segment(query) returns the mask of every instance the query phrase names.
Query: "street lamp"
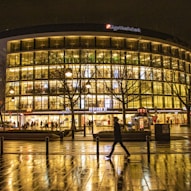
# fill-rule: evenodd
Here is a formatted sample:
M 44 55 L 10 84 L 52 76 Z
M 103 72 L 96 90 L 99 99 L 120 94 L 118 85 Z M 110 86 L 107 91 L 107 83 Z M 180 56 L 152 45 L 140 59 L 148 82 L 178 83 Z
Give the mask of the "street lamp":
M 65 73 L 66 77 L 72 77 L 72 69 L 70 68 L 66 68 Z
M 11 87 L 10 86 L 9 92 L 11 95 L 15 93 L 15 90 Z
M 87 89 L 90 89 L 91 87 L 91 83 L 88 81 L 85 86 L 86 86 Z

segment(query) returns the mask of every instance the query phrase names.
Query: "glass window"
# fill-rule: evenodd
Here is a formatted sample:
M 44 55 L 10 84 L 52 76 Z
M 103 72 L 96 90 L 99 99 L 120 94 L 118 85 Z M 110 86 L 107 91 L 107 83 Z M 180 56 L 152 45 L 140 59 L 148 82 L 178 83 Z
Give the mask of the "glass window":
M 171 82 L 172 82 L 172 78 L 173 80 L 172 75 L 172 71 L 170 70 L 164 70 L 163 74 L 164 80 L 164 81 Z
M 111 78 L 111 66 L 109 65 L 97 65 L 96 72 L 97 70 L 97 78 Z
M 49 63 L 52 64 L 57 64 L 64 63 L 64 52 L 62 51 L 51 51 L 50 54 L 49 59 Z
M 156 94 L 163 94 L 163 86 L 161 82 L 153 82 L 153 93 Z
M 79 63 L 80 62 L 79 58 L 80 58 L 79 54 L 79 50 L 65 50 L 65 63 Z
M 163 67 L 166 68 L 170 69 L 171 67 L 171 62 L 170 57 L 168 57 L 164 56 L 163 59 Z
M 152 43 L 152 52 L 155 53 L 159 53 L 161 49 L 161 45 L 158 43 Z
M 15 42 L 10 42 L 8 45 L 9 49 L 10 47 L 10 52 L 15 52 L 20 51 L 20 41 L 13 41 Z
M 112 63 L 122 63 L 121 60 L 121 56 L 122 56 L 120 51 L 112 51 Z M 123 55 L 123 59 L 122 60 L 124 64 L 124 53 Z
M 34 61 L 33 53 L 31 52 L 29 53 L 23 53 L 22 56 L 22 65 L 33 65 Z
M 22 82 L 21 85 L 21 94 L 24 95 L 29 94 L 33 94 L 34 90 L 33 92 L 33 82 L 32 81 L 28 81 L 26 82 Z
M 81 66 L 72 64 L 65 67 L 67 68 L 71 68 L 72 70 L 72 77 L 77 79 L 79 83 L 79 78 L 82 77 L 81 75 L 80 77 L 80 74 Z M 84 74 L 83 76 L 84 77 Z
M 126 63 L 130 65 L 136 65 L 134 64 L 138 65 L 139 62 L 138 59 L 139 61 L 138 57 L 138 53 L 132 52 L 127 52 L 126 59 Z
M 107 92 L 107 88 L 111 88 L 110 81 L 106 81 L 101 80 L 97 81 L 97 85 L 96 83 L 97 89 L 97 93 L 106 93 Z M 89 90 L 92 91 L 92 89 Z
M 37 51 L 39 52 L 35 52 L 35 64 L 47 64 L 48 62 L 48 52 L 46 51 Z
M 59 67 L 54 66 L 50 66 L 49 69 L 49 78 L 52 79 L 59 78 L 59 73 L 57 76 L 57 71 Z M 63 70 L 63 67 L 61 67 L 61 70 Z
M 190 73 L 190 65 L 187 61 L 185 64 L 185 71 L 186 73 Z
M 63 37 L 51 37 L 50 40 L 50 48 L 63 48 L 64 44 L 64 40 Z
M 128 80 L 128 94 L 133 94 L 131 95 L 138 94 L 139 94 L 140 86 L 140 84 L 138 80 Z
M 151 59 L 150 58 L 150 54 L 142 53 L 141 52 L 139 57 L 140 59 L 140 65 L 150 66 Z
M 182 96 L 186 96 L 187 94 L 187 89 L 185 85 L 180 85 L 180 89 L 179 94 Z
M 121 102 L 117 100 L 113 97 L 113 107 L 114 109 L 118 109 L 121 108 Z
M 96 40 L 96 47 L 99 48 L 110 48 L 110 38 L 108 37 L 97 37 Z
M 162 52 L 167 55 L 171 54 L 171 47 L 167 45 L 163 45 L 162 48 Z
M 186 77 L 185 73 L 181 72 L 180 74 L 180 78 L 179 82 L 185 84 L 186 82 Z
M 13 95 L 18 95 L 19 93 L 20 87 L 20 83 L 18 82 L 9 82 L 7 83 L 6 84 L 6 92 L 5 90 L 6 95 L 10 95 L 8 96 Z M 13 93 L 10 93 L 10 90 L 13 90 Z
M 165 108 L 172 108 L 172 96 L 165 96 L 164 98 L 165 104 Z
M 105 105 L 105 95 L 98 95 L 97 98 L 97 107 L 99 107 L 103 108 Z
M 7 57 L 7 65 L 10 67 L 15 66 L 19 66 L 20 64 L 20 54 L 9 54 Z
M 34 106 L 36 110 L 41 110 L 46 109 L 47 111 L 48 107 L 48 97 L 46 96 L 35 96 L 35 100 L 33 101 L 35 101 Z
M 153 79 L 157 81 L 161 81 L 162 80 L 161 69 L 153 69 Z
M 105 95 L 104 106 L 106 108 L 112 108 L 112 101 L 110 96 Z
M 35 69 L 35 79 L 47 79 L 48 77 L 48 66 L 36 66 Z
M 106 50 L 97 50 L 96 57 L 96 63 L 111 63 L 111 52 Z
M 133 79 L 139 79 L 139 67 L 133 67 L 133 73 L 132 76 L 133 74 Z
M 95 46 L 95 38 L 93 37 L 81 37 L 81 47 L 84 48 L 94 48 Z
M 49 81 L 50 89 L 50 94 L 56 94 L 58 89 L 57 85 L 58 81 Z M 61 83 L 60 82 L 60 84 L 61 84 Z
M 189 74 L 186 74 L 186 84 L 189 85 L 190 85 L 190 78 Z
M 18 110 L 18 106 L 17 108 L 19 101 L 19 97 L 14 96 L 14 100 L 13 102 L 12 97 L 6 97 L 5 103 L 7 103 L 5 105 L 5 109 L 8 110 Z
M 180 108 L 180 101 L 178 97 L 177 96 L 173 97 L 174 99 L 174 108 Z
M 140 81 L 141 93 L 142 94 L 152 94 L 151 82 L 149 81 Z
M 20 106 L 21 104 L 21 108 L 22 110 L 31 111 L 33 108 L 33 97 L 31 96 L 24 96 L 26 97 L 21 97 L 21 102 Z
M 79 48 L 79 37 L 74 37 L 76 36 L 72 37 L 66 37 L 65 40 L 65 47 L 70 48 Z
M 19 75 L 20 77 L 19 72 L 19 68 L 7 68 L 6 73 L 6 80 L 9 81 L 14 81 L 19 80 Z
M 49 106 L 50 104 L 49 108 L 50 107 L 49 109 L 63 109 L 64 107 L 64 105 L 63 98 L 56 96 L 50 96 L 49 99 Z
M 126 43 L 127 49 L 132 50 L 138 50 L 138 41 L 133 39 L 127 39 Z
M 129 102 L 128 103 L 128 108 L 136 108 L 136 109 L 140 107 L 140 100 L 139 102 L 140 98 L 140 97 L 136 95 L 129 95 L 128 98 Z
M 24 80 L 32 80 L 33 78 L 33 67 L 23 67 L 21 70 L 21 79 Z
M 154 96 L 154 106 L 157 108 L 163 108 L 163 96 Z
M 44 80 L 42 81 L 35 81 L 35 93 L 38 94 L 44 94 L 48 93 L 48 81 Z
M 150 51 L 150 42 L 146 41 L 140 41 L 139 43 L 139 47 L 141 51 Z
M 173 71 L 172 76 L 173 74 L 172 81 L 175 82 L 179 82 L 179 72 L 177 71 Z
M 90 50 L 82 50 L 81 53 L 81 63 L 95 63 L 95 52 Z
M 178 57 L 179 52 L 178 54 L 178 48 L 174 47 L 172 47 L 171 52 L 173 56 Z
M 112 38 L 111 41 L 112 48 L 119 49 L 123 49 L 124 47 L 124 39 L 120 38 Z
M 94 67 L 90 67 L 88 64 L 88 66 L 84 65 L 86 66 L 82 66 L 81 70 L 82 74 L 82 77 L 89 78 L 94 77 L 92 76 L 94 72 L 94 69 L 93 71 Z
M 179 70 L 181 71 L 185 71 L 185 62 L 183 61 L 179 61 Z
M 152 100 L 152 96 L 142 95 L 141 98 L 141 105 L 144 107 L 148 108 L 152 108 L 152 102 L 153 104 Z
M 26 51 L 31 50 L 35 49 L 34 48 L 34 40 L 32 39 L 26 39 L 28 40 L 23 40 L 22 43 L 22 50 Z
M 160 67 L 162 66 L 161 62 L 162 64 L 161 57 L 160 55 L 152 55 L 152 65 L 155 67 Z
M 174 70 L 178 70 L 178 60 L 176 59 L 172 59 L 172 69 Z
M 36 39 L 35 40 L 35 48 L 38 49 L 47 49 L 48 47 L 48 38 L 38 38 Z
M 172 91 L 171 87 L 168 83 L 164 83 L 164 94 L 167 95 L 172 95 Z

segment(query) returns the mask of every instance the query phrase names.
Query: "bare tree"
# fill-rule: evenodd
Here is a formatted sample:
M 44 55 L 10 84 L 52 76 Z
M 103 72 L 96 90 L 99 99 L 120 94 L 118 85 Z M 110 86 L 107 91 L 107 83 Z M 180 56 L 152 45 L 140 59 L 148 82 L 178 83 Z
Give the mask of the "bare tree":
M 79 66 L 72 65 L 74 66 L 71 69 L 70 67 L 65 65 L 66 64 L 60 64 L 55 70 L 52 74 L 56 80 L 57 79 L 60 83 L 60 86 L 62 94 L 59 96 L 63 97 L 63 104 L 64 108 L 68 107 L 71 113 L 71 123 L 72 139 L 74 139 L 74 133 L 76 129 L 75 120 L 75 112 L 74 114 L 75 107 L 78 103 L 82 95 L 84 94 L 84 96 L 87 95 L 88 91 L 87 83 L 89 83 L 89 78 L 86 78 L 84 75 L 84 70 L 82 70 L 81 65 Z M 71 77 L 66 75 L 70 73 L 71 73 Z
M 172 71 L 170 75 L 164 73 L 164 78 L 167 83 L 170 86 L 172 93 L 173 96 L 174 94 L 185 107 L 187 112 L 187 124 L 190 128 L 191 123 L 190 120 L 190 116 L 191 108 L 190 110 L 191 104 L 191 89 L 190 81 L 188 80 L 186 80 L 186 78 L 185 74 L 178 74 L 174 71 L 173 73 Z
M 146 94 L 148 90 L 151 90 L 151 86 L 147 83 L 147 78 L 148 80 L 152 78 L 151 71 L 145 67 L 139 67 L 139 71 L 134 71 L 134 69 L 132 66 L 124 65 L 119 65 L 115 71 L 113 69 L 113 78 L 111 86 L 108 86 L 107 82 L 105 84 L 108 92 L 117 100 L 122 104 L 122 109 L 123 123 L 125 127 L 126 125 L 126 118 L 125 118 L 127 107 L 128 109 L 128 104 L 133 101 L 137 101 L 141 99 L 143 100 L 143 99 L 140 94 Z M 142 87 L 142 91 L 140 93 L 140 87 Z

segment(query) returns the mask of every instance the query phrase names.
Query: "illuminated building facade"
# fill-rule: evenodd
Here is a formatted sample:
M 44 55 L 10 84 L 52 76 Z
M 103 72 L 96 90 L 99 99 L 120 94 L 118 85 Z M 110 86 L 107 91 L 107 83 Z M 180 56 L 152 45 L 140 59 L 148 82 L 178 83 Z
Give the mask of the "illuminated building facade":
M 132 83 L 140 84 L 138 90 L 129 90 L 129 97 L 137 96 L 140 98 L 130 101 L 126 110 L 126 117 L 127 121 L 131 121 L 131 116 L 135 114 L 138 108 L 145 107 L 152 115 L 157 115 L 160 122 L 164 122 L 169 118 L 175 123 L 185 123 L 186 117 L 186 112 L 184 106 L 173 92 L 172 88 L 168 83 L 176 83 L 181 91 L 181 98 L 186 99 L 187 94 L 184 89 L 190 85 L 191 75 L 191 52 L 189 48 L 181 42 L 173 39 L 171 36 L 138 28 L 111 25 L 67 24 L 69 25 L 45 26 L 18 30 L 5 33 L 3 38 L 7 45 L 6 92 L 11 88 L 15 89 L 13 94 L 6 94 L 6 101 L 5 113 L 6 120 L 16 121 L 19 115 L 19 121 L 21 124 L 34 122 L 43 125 L 47 122 L 56 122 L 63 126 L 67 126 L 70 121 L 70 116 L 67 107 L 67 102 L 64 98 L 62 87 L 59 81 L 53 74 L 60 64 L 73 69 L 73 78 L 68 80 L 74 87 L 77 76 L 75 69 L 80 67 L 82 76 L 80 80 L 82 84 L 88 81 L 91 82 L 90 95 L 81 94 L 75 109 L 75 118 L 77 127 L 83 126 L 84 122 L 87 123 L 92 119 L 97 127 L 111 125 L 110 121 L 114 115 L 121 117 L 122 104 L 107 90 L 107 86 L 120 95 L 119 87 L 114 81 L 121 71 L 126 67 L 128 75 L 128 80 Z

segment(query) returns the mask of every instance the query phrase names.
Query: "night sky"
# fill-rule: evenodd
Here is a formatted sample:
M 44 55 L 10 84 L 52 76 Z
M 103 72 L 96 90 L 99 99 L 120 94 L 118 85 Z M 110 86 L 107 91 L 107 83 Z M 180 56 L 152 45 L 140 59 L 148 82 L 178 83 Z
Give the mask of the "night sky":
M 162 32 L 173 35 L 190 44 L 191 44 L 191 0 L 0 0 L 0 31 L 4 30 L 29 26 L 48 24 L 73 23 L 110 23 L 116 25 L 120 25 L 138 27 Z

